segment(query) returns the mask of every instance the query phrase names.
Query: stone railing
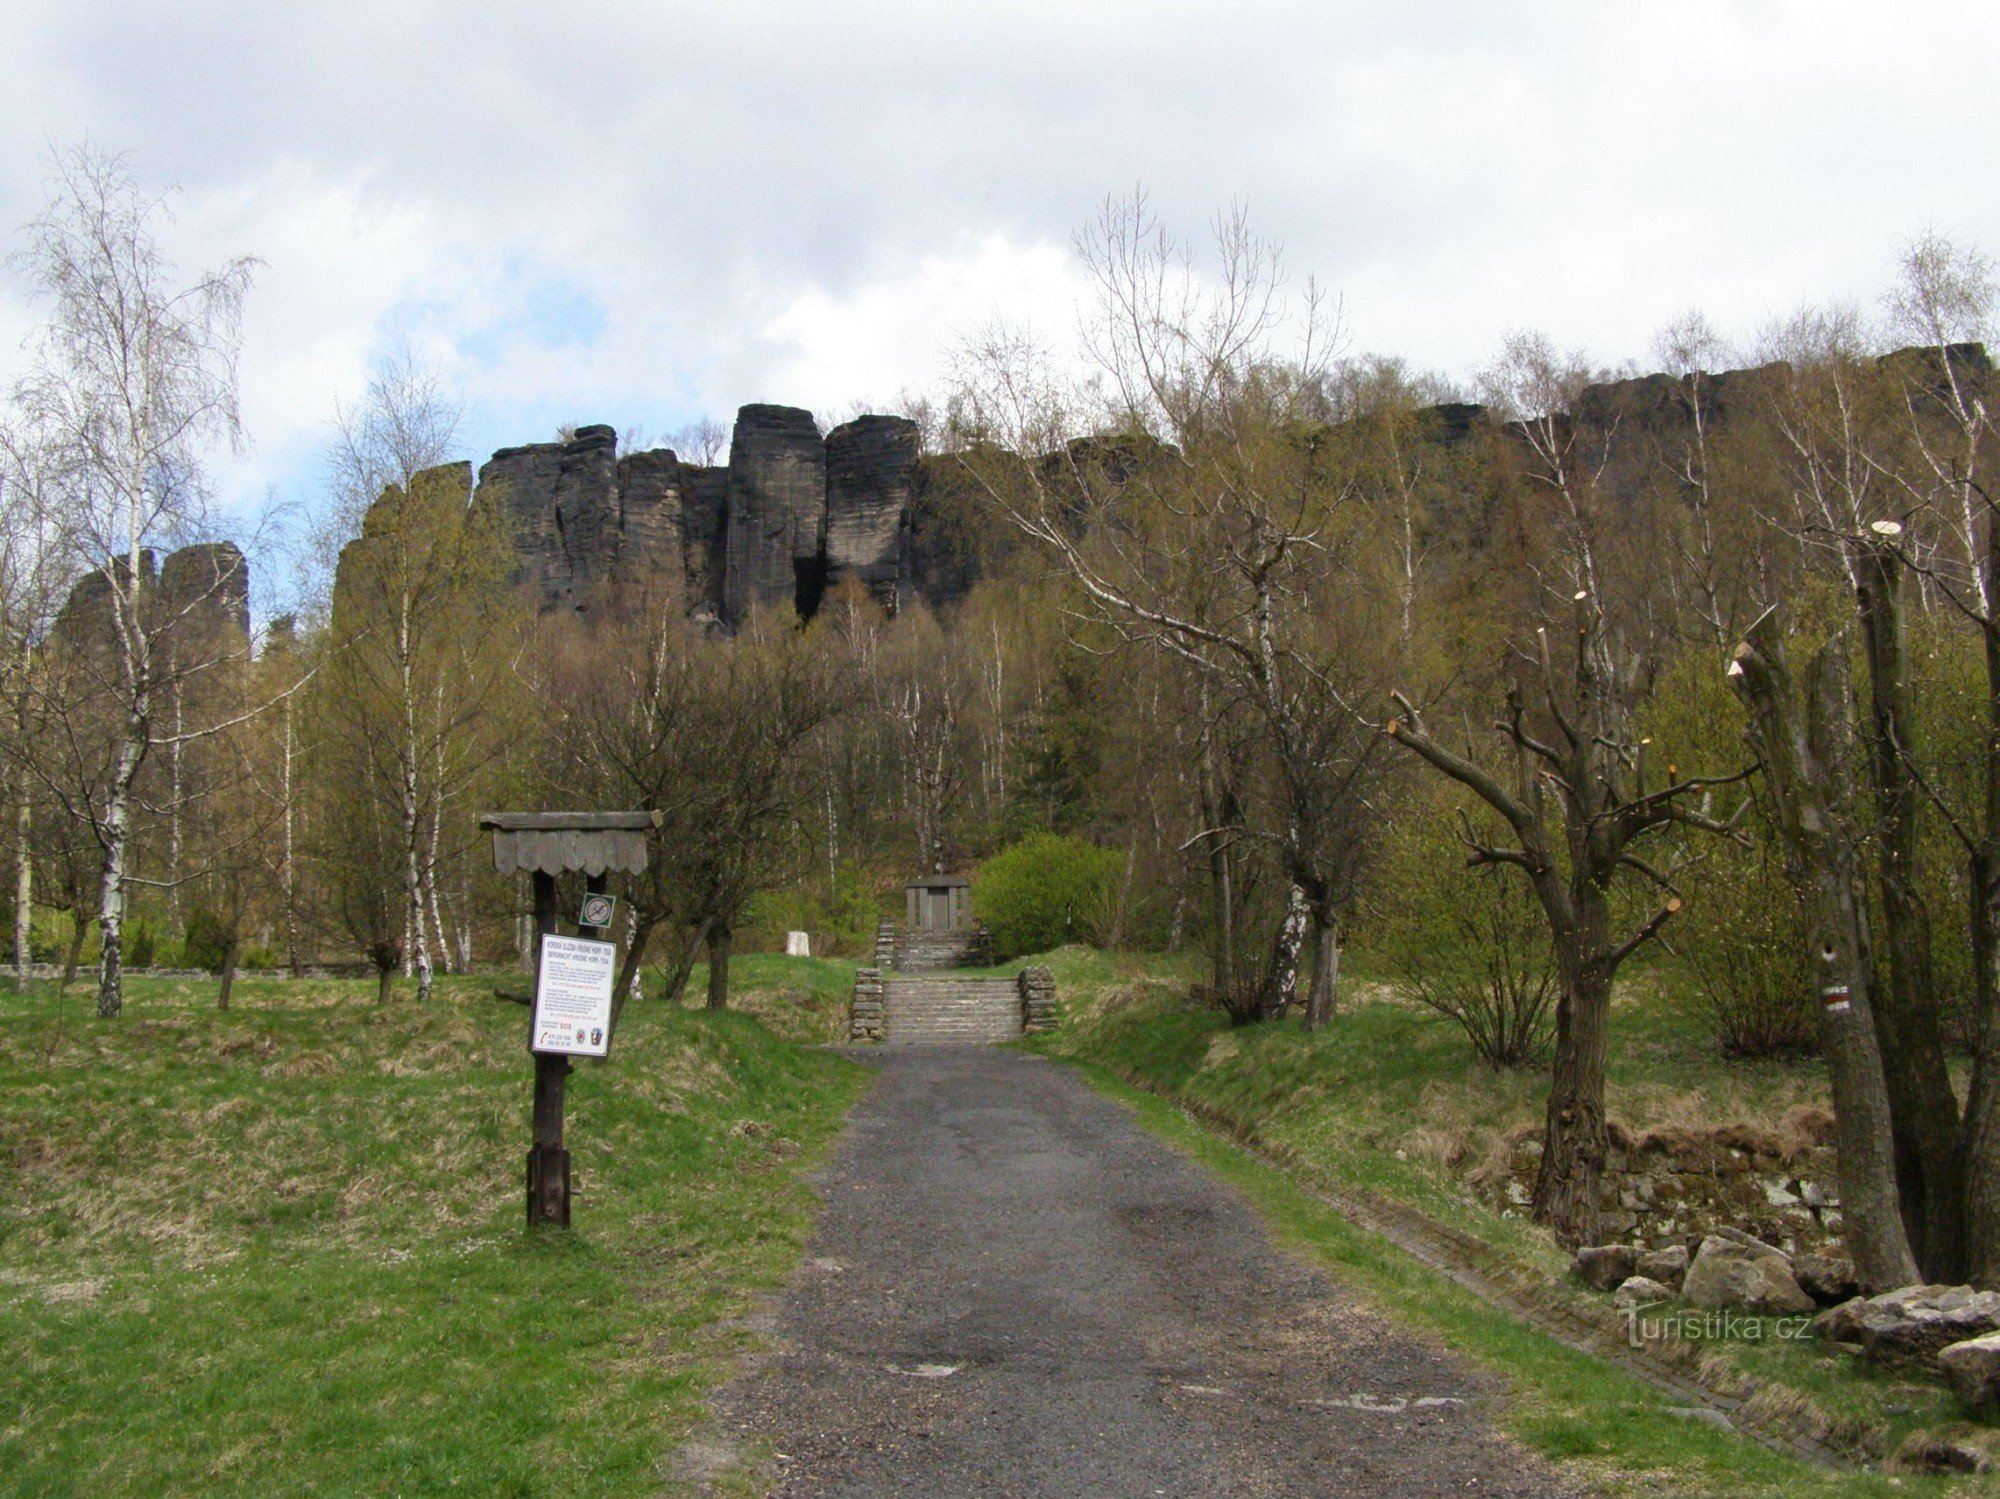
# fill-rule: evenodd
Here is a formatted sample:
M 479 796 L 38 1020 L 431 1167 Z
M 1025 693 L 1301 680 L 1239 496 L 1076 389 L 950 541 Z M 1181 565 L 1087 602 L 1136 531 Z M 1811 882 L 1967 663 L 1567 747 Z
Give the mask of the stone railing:
M 874 965 L 879 969 L 886 970 L 894 967 L 898 929 L 893 921 L 884 920 L 879 922 L 875 938 Z
M 1021 996 L 1024 1032 L 1030 1034 L 1055 1030 L 1059 1021 L 1055 982 L 1051 968 L 1040 965 L 1031 965 L 1022 969 L 1018 979 Z

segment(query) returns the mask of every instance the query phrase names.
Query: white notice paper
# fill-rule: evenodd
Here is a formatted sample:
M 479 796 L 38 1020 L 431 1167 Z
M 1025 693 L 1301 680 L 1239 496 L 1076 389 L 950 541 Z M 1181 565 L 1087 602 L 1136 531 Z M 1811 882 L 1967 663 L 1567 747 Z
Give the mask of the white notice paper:
M 543 936 L 531 1034 L 532 1052 L 595 1056 L 607 1056 L 617 948 L 615 943 L 547 934 Z

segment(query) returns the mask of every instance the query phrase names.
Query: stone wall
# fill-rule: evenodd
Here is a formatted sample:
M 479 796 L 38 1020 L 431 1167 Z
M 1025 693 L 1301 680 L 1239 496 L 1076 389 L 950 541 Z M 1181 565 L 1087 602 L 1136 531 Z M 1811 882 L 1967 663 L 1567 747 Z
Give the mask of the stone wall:
M 1040 965 L 1029 965 L 1017 976 L 1021 998 L 1024 1032 L 1031 1034 L 1055 1030 L 1059 1022 L 1055 982 L 1051 968 Z
M 885 1039 L 883 970 L 876 968 L 859 968 L 850 1002 L 849 1039 L 851 1044 L 879 1043 Z

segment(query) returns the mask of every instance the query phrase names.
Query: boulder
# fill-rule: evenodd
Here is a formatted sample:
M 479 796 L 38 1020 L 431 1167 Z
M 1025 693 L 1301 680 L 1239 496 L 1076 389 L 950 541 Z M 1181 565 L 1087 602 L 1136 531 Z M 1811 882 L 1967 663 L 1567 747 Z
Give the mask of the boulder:
M 1672 1299 L 1675 1293 L 1670 1286 L 1642 1275 L 1634 1275 L 1619 1285 L 1614 1293 L 1614 1298 L 1618 1306 L 1629 1309 L 1664 1302 Z
M 1632 1245 L 1614 1244 L 1582 1248 L 1575 1252 L 1572 1262 L 1572 1272 L 1586 1285 L 1596 1290 L 1609 1292 L 1634 1275 L 1637 1269 L 1638 1250 Z
M 1844 1257 L 1828 1254 L 1808 1253 L 1797 1256 L 1792 1265 L 1794 1277 L 1810 1297 L 1821 1307 L 1835 1306 L 1855 1296 L 1860 1289 L 1854 1264 Z
M 1689 1268 L 1681 1292 L 1691 1305 L 1710 1310 L 1740 1310 L 1754 1315 L 1779 1316 L 1813 1312 L 1816 1305 L 1795 1281 L 1786 1255 L 1745 1235 L 1730 1238 L 1712 1232 L 1702 1243 Z
M 1941 1351 L 1952 1345 L 2000 1333 L 2000 1292 L 1976 1291 L 1968 1286 L 1914 1285 L 1869 1298 L 1856 1298 L 1820 1314 L 1811 1326 L 1814 1334 L 1827 1341 L 1857 1347 L 1870 1362 L 1929 1371 L 1939 1369 Z
M 1637 1274 L 1671 1286 L 1678 1290 L 1684 1282 L 1690 1259 L 1689 1251 L 1684 1245 L 1675 1244 L 1665 1248 L 1644 1253 L 1638 1259 Z
M 1938 1354 L 1938 1362 L 1953 1390 L 1965 1404 L 1975 1410 L 2000 1409 L 2000 1334 L 1988 1334 L 1943 1347 Z
M 1781 1249 L 1764 1241 L 1745 1231 L 1726 1225 L 1709 1228 L 1707 1238 L 1720 1239 L 1755 1253 L 1776 1256 L 1790 1265 L 1791 1256 Z

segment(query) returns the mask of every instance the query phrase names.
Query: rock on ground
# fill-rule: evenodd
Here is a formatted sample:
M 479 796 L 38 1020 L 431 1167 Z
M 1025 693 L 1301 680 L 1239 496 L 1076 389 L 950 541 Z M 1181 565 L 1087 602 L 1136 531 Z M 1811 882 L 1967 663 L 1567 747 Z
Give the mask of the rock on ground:
M 1669 1285 L 1677 1291 L 1683 1285 L 1690 1260 L 1689 1252 L 1684 1245 L 1675 1244 L 1661 1249 L 1644 1253 L 1639 1257 L 1636 1273 L 1649 1279 Z
M 1635 1275 L 1622 1283 L 1616 1290 L 1614 1299 L 1621 1308 L 1633 1308 L 1660 1303 L 1672 1299 L 1675 1293 L 1672 1287 L 1644 1276 Z
M 1820 1314 L 1811 1325 L 1814 1334 L 1827 1341 L 1857 1347 L 1870 1362 L 1940 1372 L 1939 1354 L 1946 1347 L 2000 1332 L 2000 1293 L 1975 1290 L 1969 1286 L 1915 1285 L 1870 1298 L 1856 1298 Z
M 1855 1296 L 1860 1288 L 1855 1267 L 1852 1261 L 1840 1256 L 1814 1253 L 1797 1255 L 1792 1264 L 1793 1275 L 1802 1289 L 1821 1307 L 1837 1305 Z
M 1754 1315 L 1777 1316 L 1811 1313 L 1817 1305 L 1800 1287 L 1784 1254 L 1747 1236 L 1717 1232 L 1704 1239 L 1687 1272 L 1681 1293 L 1690 1304 L 1708 1310 L 1740 1310 Z
M 2000 1334 L 1990 1334 L 1946 1346 L 1939 1352 L 1938 1361 L 1954 1391 L 1966 1405 L 1976 1410 L 2000 1408 Z
M 1572 1258 L 1572 1270 L 1584 1284 L 1596 1290 L 1610 1292 L 1636 1273 L 1639 1251 L 1632 1245 L 1613 1244 L 1580 1248 Z

